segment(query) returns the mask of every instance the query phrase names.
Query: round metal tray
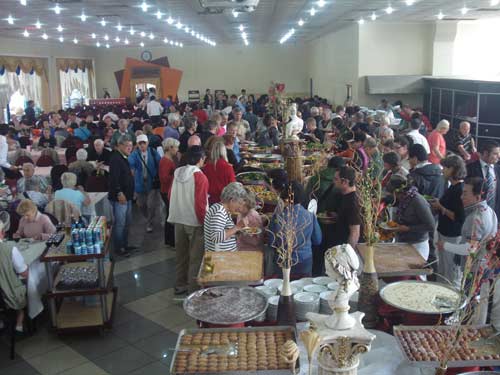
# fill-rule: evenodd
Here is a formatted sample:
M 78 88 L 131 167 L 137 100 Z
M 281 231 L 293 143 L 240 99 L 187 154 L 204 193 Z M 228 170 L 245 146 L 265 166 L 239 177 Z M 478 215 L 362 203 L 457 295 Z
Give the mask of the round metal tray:
M 220 325 L 230 325 L 247 322 L 255 319 L 266 311 L 268 303 L 266 297 L 253 288 L 249 287 L 225 286 L 219 286 L 203 289 L 195 292 L 186 298 L 183 305 L 186 314 L 195 319 L 208 323 Z
M 398 309 L 412 313 L 427 315 L 435 315 L 450 314 L 456 311 L 456 308 L 447 310 L 443 309 L 438 312 L 427 312 L 419 310 L 415 310 L 397 305 L 387 299 L 384 293 L 389 289 L 397 285 L 403 284 L 408 285 L 409 288 L 413 284 L 428 284 L 437 285 L 448 289 L 453 291 L 458 294 L 458 291 L 454 288 L 448 285 L 442 283 L 425 281 L 407 280 L 405 281 L 400 281 L 388 284 L 381 289 L 379 293 L 383 301 L 389 305 L 398 308 Z M 459 309 L 461 309 L 465 306 L 466 302 L 465 301 L 460 305 Z

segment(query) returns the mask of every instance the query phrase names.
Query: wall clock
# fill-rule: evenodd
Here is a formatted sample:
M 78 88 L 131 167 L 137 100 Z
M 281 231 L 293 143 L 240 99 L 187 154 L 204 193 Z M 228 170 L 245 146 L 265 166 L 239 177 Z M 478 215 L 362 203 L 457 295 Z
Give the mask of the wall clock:
M 152 53 L 150 51 L 146 50 L 141 53 L 141 59 L 146 62 L 150 62 L 152 59 Z

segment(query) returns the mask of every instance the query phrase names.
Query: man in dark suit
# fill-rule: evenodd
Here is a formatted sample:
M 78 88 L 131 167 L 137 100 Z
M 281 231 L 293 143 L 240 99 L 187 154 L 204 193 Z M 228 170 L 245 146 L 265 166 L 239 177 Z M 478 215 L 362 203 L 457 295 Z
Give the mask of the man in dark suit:
M 27 107 L 25 110 L 25 119 L 28 121 L 30 126 L 34 125 L 36 120 L 36 116 L 34 108 L 35 107 L 35 103 L 33 100 L 29 100 L 27 103 Z
M 491 140 L 481 141 L 479 146 L 480 158 L 479 160 L 467 165 L 467 169 L 468 177 L 480 177 L 484 180 L 483 193 L 483 197 L 487 203 L 495 212 L 498 218 L 500 215 L 500 166 L 497 164 L 500 156 L 500 145 L 495 141 Z

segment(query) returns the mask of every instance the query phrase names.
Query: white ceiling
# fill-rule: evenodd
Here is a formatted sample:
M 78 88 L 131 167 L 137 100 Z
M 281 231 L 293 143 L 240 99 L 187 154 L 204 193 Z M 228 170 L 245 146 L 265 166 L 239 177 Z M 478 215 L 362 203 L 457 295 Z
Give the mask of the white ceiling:
M 250 43 L 276 43 L 291 27 L 297 31 L 290 41 L 300 41 L 309 40 L 358 20 L 362 17 L 368 21 L 370 16 L 374 11 L 379 17 L 376 22 L 434 22 L 440 10 L 449 19 L 476 19 L 500 17 L 500 6 L 491 6 L 489 0 L 416 0 L 414 5 L 408 7 L 403 0 L 326 0 L 326 5 L 322 8 L 318 8 L 315 0 L 261 0 L 255 11 L 251 13 L 241 13 L 236 19 L 230 13 L 216 14 L 201 14 L 203 10 L 199 0 L 147 0 L 150 7 L 146 14 L 138 6 L 143 0 L 60 0 L 59 4 L 63 9 L 58 16 L 50 8 L 55 6 L 56 0 L 27 0 L 27 6 L 22 6 L 19 0 L 0 0 L 0 36 L 19 38 L 24 38 L 21 33 L 26 29 L 30 31 L 30 40 L 41 40 L 41 35 L 45 32 L 53 43 L 58 43 L 57 38 L 63 35 L 67 44 L 76 37 L 80 45 L 94 45 L 98 40 L 102 45 L 109 43 L 112 47 L 124 45 L 123 41 L 126 37 L 132 46 L 137 46 L 142 41 L 147 46 L 162 45 L 164 37 L 188 45 L 208 45 L 165 21 L 169 15 L 203 35 L 219 44 L 228 43 L 243 44 L 238 26 L 243 23 Z M 155 40 L 140 37 L 139 31 L 155 34 Z M 387 15 L 383 10 L 390 4 L 395 10 L 392 15 Z M 83 11 L 90 17 L 86 22 L 82 22 L 78 17 Z M 308 13 L 312 6 L 316 6 L 318 12 L 313 18 Z M 14 25 L 9 25 L 6 19 L 10 14 L 16 19 Z M 470 9 L 464 17 L 460 11 L 464 4 Z M 157 20 L 155 13 L 159 10 L 164 13 L 162 20 Z M 138 31 L 133 37 L 127 32 L 131 26 Z M 38 18 L 43 25 L 41 29 L 36 29 L 34 25 Z M 307 22 L 301 27 L 297 26 L 297 22 L 301 17 Z M 98 22 L 103 18 L 109 22 L 104 28 Z M 120 33 L 115 27 L 119 22 L 125 27 Z M 60 23 L 66 29 L 60 33 L 55 29 Z M 106 33 L 109 37 L 109 42 L 102 40 Z M 90 38 L 92 33 L 97 34 L 97 39 Z M 113 41 L 119 35 L 120 42 Z

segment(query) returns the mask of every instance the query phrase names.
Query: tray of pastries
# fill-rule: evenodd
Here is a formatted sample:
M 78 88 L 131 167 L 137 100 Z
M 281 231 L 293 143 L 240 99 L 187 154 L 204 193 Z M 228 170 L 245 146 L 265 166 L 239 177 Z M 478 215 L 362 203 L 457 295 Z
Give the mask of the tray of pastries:
M 272 326 L 274 327 L 191 329 L 186 329 L 180 332 L 171 365 L 171 374 L 199 374 L 214 375 L 218 374 L 241 375 L 249 373 L 267 375 L 293 374 L 291 365 L 286 363 L 280 356 L 279 352 L 287 340 L 296 340 L 295 330 L 291 327 Z M 297 360 L 296 369 L 301 367 Z
M 458 330 L 457 326 L 400 326 L 394 327 L 394 335 L 398 344 L 408 361 L 417 366 L 422 367 L 436 367 L 444 356 L 444 352 L 451 351 L 450 360 L 447 367 L 490 366 L 496 366 L 500 365 L 500 340 L 499 336 L 494 336 L 496 332 L 493 327 L 486 325 L 479 326 L 461 326 L 459 339 L 454 346 L 451 338 L 456 336 Z

